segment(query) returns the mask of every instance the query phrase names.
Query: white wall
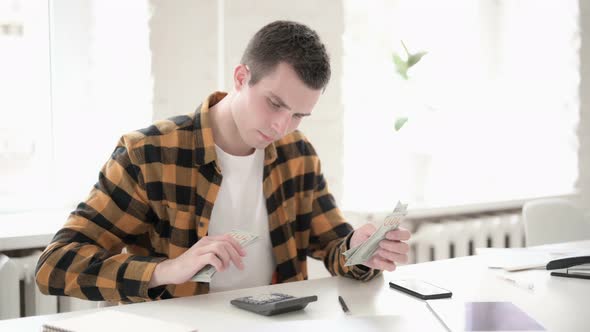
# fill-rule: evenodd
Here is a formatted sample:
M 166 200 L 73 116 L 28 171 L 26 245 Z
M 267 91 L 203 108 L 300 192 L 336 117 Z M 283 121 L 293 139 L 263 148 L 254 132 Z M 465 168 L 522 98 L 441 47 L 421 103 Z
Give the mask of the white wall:
M 217 49 L 218 34 L 217 29 L 217 1 L 203 1 L 181 0 L 177 1 L 151 0 L 152 17 L 149 22 L 150 28 L 150 43 L 152 54 L 152 73 L 154 81 L 153 102 L 154 111 L 153 116 L 154 120 L 165 118 L 180 114 L 185 114 L 195 110 L 204 97 L 211 93 L 218 85 L 218 80 L 216 68 L 219 60 Z

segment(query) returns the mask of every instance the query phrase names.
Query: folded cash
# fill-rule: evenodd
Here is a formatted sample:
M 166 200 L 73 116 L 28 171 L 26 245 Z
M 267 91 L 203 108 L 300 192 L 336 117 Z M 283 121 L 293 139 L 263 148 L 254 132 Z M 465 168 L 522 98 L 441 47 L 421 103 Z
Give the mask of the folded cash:
M 370 259 L 379 247 L 379 242 L 384 239 L 387 232 L 397 229 L 403 220 L 407 213 L 407 205 L 403 205 L 399 201 L 391 214 L 387 216 L 374 233 L 364 242 L 360 245 L 354 248 L 352 248 L 343 253 L 346 259 L 345 266 L 357 265 L 358 264 L 363 264 Z
M 243 248 L 247 247 L 258 239 L 258 236 L 252 233 L 245 231 L 237 230 L 233 230 L 226 234 L 228 234 L 238 242 Z M 214 275 L 217 271 L 212 265 L 206 265 L 191 278 L 191 281 L 198 282 L 211 282 Z

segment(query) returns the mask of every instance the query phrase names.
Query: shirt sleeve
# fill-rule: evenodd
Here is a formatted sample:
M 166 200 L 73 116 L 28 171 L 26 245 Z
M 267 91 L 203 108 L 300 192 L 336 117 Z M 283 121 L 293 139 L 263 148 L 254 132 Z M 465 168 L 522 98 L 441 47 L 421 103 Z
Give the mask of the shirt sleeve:
M 148 224 L 157 217 L 148 203 L 145 190 L 139 183 L 143 183 L 140 168 L 132 162 L 124 139 L 121 139 L 108 161 L 101 170 L 98 181 L 91 191 L 86 201 L 81 203 L 70 215 L 65 225 L 56 234 L 39 259 L 36 269 L 36 282 L 41 292 L 50 295 L 71 296 L 89 300 L 127 301 L 134 302 L 152 299 L 159 295 L 148 293 L 148 283 L 157 264 L 165 259 L 164 257 L 139 256 L 121 252 L 126 244 L 146 243 L 137 239 L 146 236 Z
M 342 254 L 349 249 L 349 245 L 350 239 L 353 233 L 353 229 L 351 225 L 345 222 L 343 215 L 336 205 L 334 198 L 329 191 L 324 177 L 319 169 L 319 160 L 318 163 L 318 172 L 316 176 L 315 187 L 313 196 L 311 230 L 309 252 L 311 257 L 318 259 L 323 260 L 325 266 L 331 274 L 353 278 L 358 280 L 367 281 L 372 279 L 382 272 L 376 269 L 372 269 L 362 265 L 345 266 L 345 258 Z

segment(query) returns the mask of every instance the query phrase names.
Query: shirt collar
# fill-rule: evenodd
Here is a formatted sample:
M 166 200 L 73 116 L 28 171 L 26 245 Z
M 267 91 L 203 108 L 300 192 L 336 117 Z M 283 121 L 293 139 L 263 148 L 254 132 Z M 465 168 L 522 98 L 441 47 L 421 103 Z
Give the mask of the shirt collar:
M 195 116 L 194 124 L 195 142 L 195 165 L 200 166 L 216 161 L 217 157 L 210 116 L 209 112 L 210 108 L 216 104 L 226 96 L 226 92 L 217 91 L 208 96 L 197 110 Z M 277 153 L 274 141 L 265 148 L 265 159 L 264 164 L 268 165 L 275 161 L 277 157 Z

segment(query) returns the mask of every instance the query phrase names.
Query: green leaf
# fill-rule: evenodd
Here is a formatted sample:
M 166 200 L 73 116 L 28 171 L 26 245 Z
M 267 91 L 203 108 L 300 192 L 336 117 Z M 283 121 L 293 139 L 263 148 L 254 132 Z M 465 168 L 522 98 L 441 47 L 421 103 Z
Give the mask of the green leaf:
M 407 72 L 408 68 L 409 68 L 407 63 L 405 62 L 407 61 L 402 60 L 398 54 L 394 53 L 393 56 L 393 61 L 397 71 L 403 78 L 407 80 L 408 79 Z
M 408 120 L 408 118 L 406 117 L 398 117 L 395 122 L 394 127 L 396 131 L 399 131 L 404 125 Z
M 427 52 L 418 52 L 418 53 L 410 55 L 409 56 L 407 62 L 407 67 L 409 68 L 413 66 L 419 62 L 423 56 L 427 54 Z

